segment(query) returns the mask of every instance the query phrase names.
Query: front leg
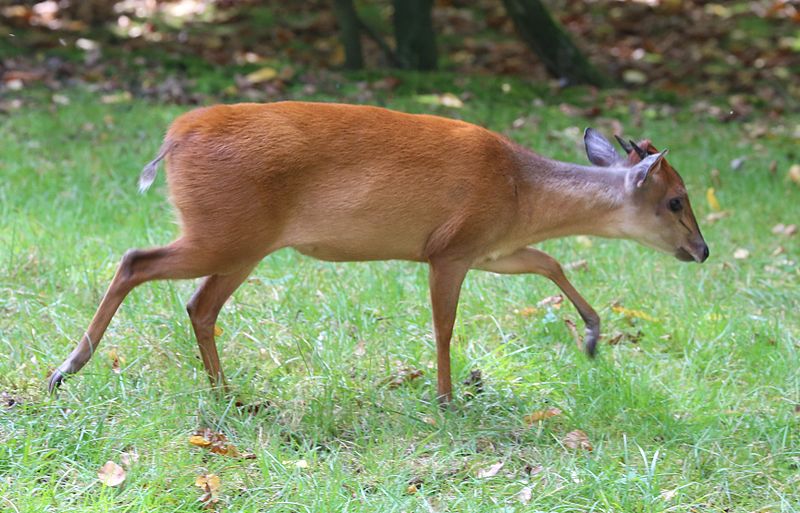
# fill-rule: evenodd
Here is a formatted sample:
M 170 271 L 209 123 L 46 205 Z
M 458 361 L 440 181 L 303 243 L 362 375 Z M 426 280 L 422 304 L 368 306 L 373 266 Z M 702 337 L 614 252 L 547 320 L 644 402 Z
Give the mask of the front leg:
M 577 291 L 567 279 L 560 264 L 548 254 L 532 248 L 525 248 L 495 260 L 476 264 L 474 268 L 502 274 L 520 274 L 533 273 L 545 276 L 555 283 L 564 293 L 576 308 L 586 325 L 586 334 L 584 342 L 584 349 L 589 356 L 594 357 L 596 350 L 596 345 L 600 335 L 600 319 L 595 311 Z

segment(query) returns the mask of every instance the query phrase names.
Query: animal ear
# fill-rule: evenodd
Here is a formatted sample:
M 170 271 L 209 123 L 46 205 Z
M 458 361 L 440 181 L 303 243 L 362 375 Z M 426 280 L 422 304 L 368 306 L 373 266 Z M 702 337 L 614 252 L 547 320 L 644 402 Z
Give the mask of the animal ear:
M 611 166 L 621 161 L 622 157 L 619 155 L 610 142 L 597 131 L 591 128 L 586 128 L 584 134 L 584 142 L 588 158 L 590 162 L 598 166 L 607 167 Z
M 649 155 L 631 168 L 628 175 L 630 181 L 636 189 L 643 187 L 651 176 L 658 171 L 665 155 L 669 152 L 666 148 L 664 151 L 655 154 Z

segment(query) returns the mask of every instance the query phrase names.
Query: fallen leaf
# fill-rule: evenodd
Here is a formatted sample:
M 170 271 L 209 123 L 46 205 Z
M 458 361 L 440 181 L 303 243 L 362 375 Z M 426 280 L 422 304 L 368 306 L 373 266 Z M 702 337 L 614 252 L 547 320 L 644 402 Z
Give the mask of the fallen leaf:
M 637 318 L 645 320 L 652 322 L 657 322 L 658 319 L 642 311 L 633 309 L 629 309 L 621 306 L 615 305 L 617 306 L 612 306 L 612 311 L 623 314 L 626 318 Z
M 563 301 L 563 295 L 553 295 L 543 299 L 537 303 L 537 307 L 542 308 L 546 306 L 551 306 L 555 308 L 560 308 Z
M 487 478 L 496 476 L 497 474 L 504 465 L 504 462 L 499 462 L 491 466 L 480 470 L 476 473 L 478 478 Z
M 515 313 L 524 317 L 529 317 L 536 314 L 539 310 L 537 308 L 530 306 L 528 306 L 518 310 L 514 310 L 514 314 Z
M 665 501 L 669 501 L 672 500 L 677 494 L 678 490 L 677 488 L 675 489 L 669 490 L 665 490 L 661 491 L 660 495 L 661 499 Z
M 588 262 L 584 259 L 583 259 L 568 263 L 563 266 L 563 270 L 588 270 Z
M 750 256 L 750 252 L 747 249 L 743 248 L 739 248 L 734 251 L 733 257 L 736 259 L 746 259 Z
M 792 236 L 796 234 L 798 230 L 797 225 L 792 224 L 790 225 L 784 225 L 783 223 L 779 223 L 772 228 L 772 233 L 778 235 Z
M 223 333 L 223 329 L 217 325 L 215 325 L 214 328 L 214 336 L 221 336 Z
M 126 477 L 126 473 L 124 469 L 116 463 L 109 460 L 98 470 L 98 478 L 105 486 L 114 487 L 123 483 Z
M 406 383 L 409 383 L 425 374 L 422 370 L 404 366 L 397 370 L 395 374 L 388 379 L 388 384 L 389 388 L 397 388 Z
M 408 494 L 414 494 L 418 492 L 418 488 L 416 484 L 409 484 L 406 490 L 407 495 Z
M 218 475 L 212 473 L 212 474 L 201 475 L 196 477 L 195 485 L 203 490 L 203 495 L 197 500 L 203 505 L 204 509 L 214 509 L 214 508 L 218 501 L 218 496 L 221 485 L 221 481 Z
M 543 410 L 536 411 L 524 417 L 525 422 L 530 425 L 544 420 L 552 417 L 557 416 L 562 414 L 562 410 L 558 408 L 553 407 Z
M 117 353 L 116 349 L 110 349 L 107 354 L 112 364 L 112 371 L 116 374 L 121 374 L 120 362 L 120 358 Z
M 570 449 L 580 449 L 590 451 L 594 449 L 590 442 L 587 434 L 581 430 L 575 430 L 566 434 L 562 441 L 565 446 Z
M 715 190 L 713 187 L 709 187 L 706 192 L 706 198 L 709 205 L 710 209 L 716 212 L 721 211 L 721 207 L 715 195 Z
M 576 345 L 579 350 L 583 350 L 583 345 L 579 334 L 575 322 L 570 319 L 564 319 L 564 322 L 572 337 Z
M 209 440 L 208 440 L 201 435 L 192 435 L 189 439 L 189 443 L 193 445 L 203 447 L 207 447 L 213 443 Z
M 793 164 L 790 168 L 787 174 L 788 178 L 795 183 L 800 185 L 800 164 Z
M 265 67 L 254 71 L 246 75 L 245 78 L 250 84 L 257 84 L 269 81 L 277 77 L 278 71 L 271 67 Z
M 519 491 L 516 496 L 517 500 L 523 504 L 528 504 L 532 498 L 532 486 L 526 486 Z
M 708 223 L 714 223 L 731 215 L 730 211 L 723 210 L 723 211 L 709 213 L 704 220 Z
M 125 452 L 121 453 L 120 457 L 121 461 L 124 466 L 129 467 L 134 463 L 138 462 L 139 456 L 135 450 L 125 451 Z

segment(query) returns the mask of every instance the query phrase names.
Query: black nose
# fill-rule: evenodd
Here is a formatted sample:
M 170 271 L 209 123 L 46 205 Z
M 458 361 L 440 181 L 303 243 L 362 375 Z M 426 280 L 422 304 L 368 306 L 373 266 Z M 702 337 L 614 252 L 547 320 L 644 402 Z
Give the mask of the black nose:
M 708 259 L 710 252 L 708 247 L 705 243 L 702 251 L 702 255 L 701 262 L 705 262 Z

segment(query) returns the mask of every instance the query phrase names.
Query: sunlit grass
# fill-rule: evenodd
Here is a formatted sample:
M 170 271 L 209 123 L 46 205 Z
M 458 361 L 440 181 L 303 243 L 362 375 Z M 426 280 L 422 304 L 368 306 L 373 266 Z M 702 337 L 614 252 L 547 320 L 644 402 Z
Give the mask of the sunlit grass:
M 69 352 L 88 323 L 125 249 L 168 243 L 177 233 L 161 176 L 148 195 L 136 194 L 138 170 L 153 156 L 167 123 L 182 109 L 142 103 L 102 105 L 83 93 L 67 91 L 74 98 L 70 106 L 29 108 L 0 119 L 0 355 L 0 390 L 19 404 L 0 408 L 0 511 L 184 511 L 199 507 L 195 476 L 212 471 L 221 477 L 220 508 L 229 511 L 495 511 L 499 509 L 557 511 L 797 511 L 800 498 L 798 311 L 798 239 L 771 234 L 773 224 L 800 222 L 800 189 L 783 178 L 798 142 L 782 136 L 752 142 L 741 125 L 722 125 L 687 115 L 647 118 L 642 127 L 626 127 L 632 137 L 648 137 L 671 150 L 670 161 L 685 177 L 713 256 L 704 266 L 686 264 L 627 242 L 561 240 L 542 245 L 564 263 L 586 258 L 589 267 L 569 273 L 575 285 L 600 312 L 607 337 L 622 333 L 619 345 L 601 344 L 598 360 L 590 362 L 577 350 L 563 319 L 579 320 L 572 307 L 527 309 L 558 290 L 543 278 L 471 274 L 465 284 L 455 333 L 454 374 L 459 383 L 475 368 L 483 371 L 483 393 L 473 397 L 459 384 L 453 407 L 444 412 L 434 404 L 435 365 L 425 266 L 403 262 L 324 264 L 284 250 L 266 259 L 223 311 L 219 341 L 224 369 L 239 399 L 267 406 L 249 414 L 209 391 L 184 306 L 195 285 L 189 282 L 147 284 L 135 290 L 121 308 L 94 359 L 53 398 L 46 397 L 44 378 Z M 492 84 L 459 109 L 438 111 L 488 125 L 547 155 L 584 162 L 578 140 L 556 134 L 586 121 L 565 116 L 556 106 L 535 107 L 522 95 L 503 96 Z M 200 425 L 220 431 L 254 460 L 237 460 L 214 455 L 186 443 Z M 140 454 L 121 489 L 103 488 L 95 479 L 100 465 L 131 449 Z M 712 167 L 722 171 L 717 197 L 732 216 L 712 224 L 701 221 L 709 213 L 704 197 Z M 595 448 L 591 453 L 566 450 L 559 441 L 575 428 L 586 432 Z M 384 384 L 402 366 L 424 370 L 423 377 L 394 389 Z M 387 106 L 418 112 L 431 110 L 410 94 L 386 99 Z M 523 416 L 550 406 L 564 413 L 531 427 Z M 611 309 L 617 303 L 646 313 L 656 320 L 629 319 Z M 500 461 L 506 463 L 495 478 L 477 479 L 477 471 Z M 523 507 L 516 494 L 531 485 L 531 503 Z M 740 172 L 729 171 L 731 159 L 749 157 Z M 121 374 L 112 372 L 111 348 L 121 357 Z M 515 118 L 536 116 L 517 130 L 511 128 Z M 733 259 L 736 248 L 749 249 L 749 259 Z M 301 458 L 309 462 L 306 470 L 292 464 Z M 767 171 L 774 159 L 778 174 Z

